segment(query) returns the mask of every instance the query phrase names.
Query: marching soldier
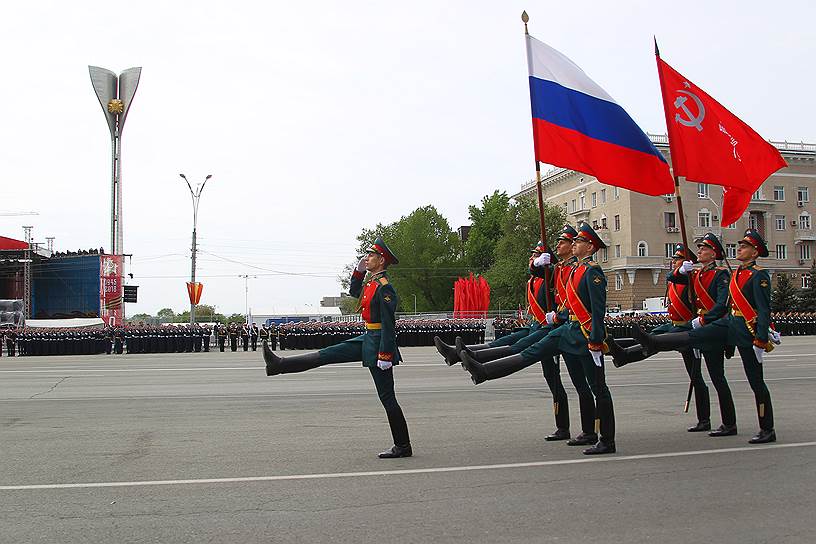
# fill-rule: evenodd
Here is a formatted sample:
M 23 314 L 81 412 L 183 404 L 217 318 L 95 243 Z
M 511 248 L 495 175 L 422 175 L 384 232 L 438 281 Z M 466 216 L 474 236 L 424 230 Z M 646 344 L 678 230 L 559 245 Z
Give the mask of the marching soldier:
M 607 349 L 605 344 L 606 278 L 601 267 L 591 258 L 598 250 L 607 247 L 591 227 L 584 223 L 579 228 L 572 247 L 573 254 L 578 260 L 572 269 L 565 287 L 570 322 L 552 330 L 542 339 L 519 354 L 495 360 L 484 364 L 471 357 L 465 349 L 460 354 L 463 364 L 476 384 L 492 379 L 509 375 L 530 365 L 546 356 L 554 356 L 559 353 L 575 356 L 595 398 L 596 430 L 601 432 L 597 443 L 582 452 L 587 455 L 614 453 L 616 449 L 614 412 L 612 398 L 605 380 L 603 354 Z M 571 378 L 574 372 L 570 369 Z
M 248 351 L 249 335 L 247 324 L 242 324 L 240 327 L 240 333 L 243 351 Z
M 229 324 L 228 332 L 229 336 L 230 344 L 230 349 L 233 353 L 237 351 L 237 347 L 239 332 L 237 325 L 235 322 Z
M 370 371 L 380 399 L 386 412 L 394 443 L 390 449 L 379 453 L 380 458 L 410 457 L 412 453 L 407 424 L 394 392 L 393 366 L 399 364 L 401 359 L 395 336 L 395 311 L 398 304 L 397 294 L 388 279 L 386 269 L 393 264 L 398 264 L 398 259 L 379 236 L 369 249 L 367 255 L 360 260 L 351 278 L 350 292 L 352 296 L 360 297 L 360 309 L 366 324 L 366 333 L 360 336 L 308 354 L 282 358 L 277 356 L 264 343 L 263 348 L 267 376 L 285 373 L 300 372 L 328 364 L 357 361 L 361 361 Z M 363 282 L 367 270 L 369 274 L 368 282 Z
M 738 244 L 737 257 L 741 264 L 730 277 L 729 288 L 731 315 L 706 324 L 691 331 L 659 335 L 650 335 L 636 328 L 636 336 L 646 350 L 655 352 L 673 350 L 686 344 L 705 351 L 723 348 L 728 345 L 734 346 L 738 349 L 748 381 L 754 393 L 760 429 L 748 442 L 752 444 L 775 442 L 776 438 L 771 398 L 764 380 L 762 366 L 764 353 L 771 351 L 780 340 L 779 334 L 771 329 L 770 314 L 770 278 L 768 272 L 756 264 L 757 258 L 769 256 L 765 241 L 756 230 L 748 229 Z
M 220 352 L 225 352 L 225 346 L 227 335 L 227 330 L 224 324 L 222 323 L 217 326 L 217 340 Z

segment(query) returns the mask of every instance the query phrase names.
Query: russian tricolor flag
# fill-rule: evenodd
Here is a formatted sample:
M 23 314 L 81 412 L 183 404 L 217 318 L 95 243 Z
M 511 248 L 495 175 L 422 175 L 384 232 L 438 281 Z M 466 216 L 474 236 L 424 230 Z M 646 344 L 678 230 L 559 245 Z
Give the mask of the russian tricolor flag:
M 604 183 L 651 195 L 674 193 L 674 183 L 666 160 L 632 119 L 609 95 L 566 56 L 527 34 L 527 47 L 530 90 L 536 160 L 592 175 Z

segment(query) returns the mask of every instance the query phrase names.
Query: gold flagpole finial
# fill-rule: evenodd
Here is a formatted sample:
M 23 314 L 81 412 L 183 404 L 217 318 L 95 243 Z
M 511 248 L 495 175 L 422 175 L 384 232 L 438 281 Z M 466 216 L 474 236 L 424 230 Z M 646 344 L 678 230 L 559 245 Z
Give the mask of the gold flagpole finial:
M 529 17 L 526 11 L 526 10 L 522 12 L 521 16 L 521 20 L 523 21 L 525 28 L 525 33 L 527 36 L 528 32 L 527 24 L 529 20 Z

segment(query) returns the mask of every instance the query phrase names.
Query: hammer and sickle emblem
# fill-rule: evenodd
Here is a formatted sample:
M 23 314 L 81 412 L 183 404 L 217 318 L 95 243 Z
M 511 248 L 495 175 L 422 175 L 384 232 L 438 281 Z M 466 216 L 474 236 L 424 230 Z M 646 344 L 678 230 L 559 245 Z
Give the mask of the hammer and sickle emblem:
M 674 103 L 675 108 L 682 110 L 686 117 L 684 118 L 679 112 L 675 116 L 675 120 L 685 126 L 690 127 L 695 127 L 699 131 L 704 130 L 701 124 L 705 116 L 705 108 L 701 100 L 694 93 L 684 90 L 678 90 L 677 92 L 685 96 L 678 96 Z M 699 113 L 695 116 L 686 104 L 689 96 L 695 103 Z M 687 89 L 690 85 L 684 81 L 684 85 Z

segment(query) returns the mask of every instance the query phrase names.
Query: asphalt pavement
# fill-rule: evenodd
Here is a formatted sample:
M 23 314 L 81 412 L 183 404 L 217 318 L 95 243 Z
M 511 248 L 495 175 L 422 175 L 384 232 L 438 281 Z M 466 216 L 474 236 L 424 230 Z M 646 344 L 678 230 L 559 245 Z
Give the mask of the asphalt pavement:
M 725 364 L 737 407 L 739 435 L 720 439 L 685 431 L 697 418 L 681 412 L 689 384 L 678 353 L 660 354 L 647 361 L 607 371 L 617 417 L 617 455 L 585 457 L 575 448 L 542 440 L 554 427 L 549 393 L 538 365 L 495 382 L 474 386 L 459 366 L 448 368 L 432 348 L 404 348 L 405 363 L 396 370 L 397 394 L 411 429 L 414 458 L 381 461 L 375 454 L 391 445 L 387 422 L 367 370 L 356 364 L 332 365 L 304 373 L 266 378 L 259 352 L 0 358 L 0 542 L 192 542 L 344 542 L 363 543 L 484 542 L 812 542 L 813 490 L 816 485 L 816 338 L 792 337 L 766 358 L 765 373 L 774 403 L 778 443 L 754 447 L 746 442 L 757 430 L 754 402 L 738 356 Z M 561 373 L 569 394 L 574 435 L 579 431 L 577 401 L 564 368 Z M 720 424 L 715 390 L 711 387 L 713 424 Z

